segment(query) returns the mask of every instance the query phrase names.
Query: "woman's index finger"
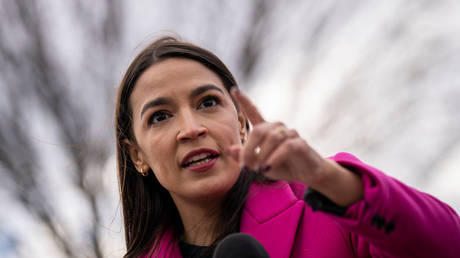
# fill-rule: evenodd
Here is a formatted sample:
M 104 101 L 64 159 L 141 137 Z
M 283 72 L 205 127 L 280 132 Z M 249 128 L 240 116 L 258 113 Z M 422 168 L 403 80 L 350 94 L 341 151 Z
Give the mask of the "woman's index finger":
M 265 121 L 255 105 L 251 102 L 249 98 L 236 88 L 231 88 L 231 93 L 234 98 L 238 102 L 239 106 L 252 124 L 256 125 Z

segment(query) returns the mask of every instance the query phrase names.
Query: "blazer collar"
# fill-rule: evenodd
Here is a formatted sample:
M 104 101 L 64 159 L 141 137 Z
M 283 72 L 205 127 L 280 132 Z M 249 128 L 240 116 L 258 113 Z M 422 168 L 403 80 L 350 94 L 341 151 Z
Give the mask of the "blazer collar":
M 253 183 L 250 187 L 244 209 L 247 212 L 260 223 L 262 223 L 274 217 L 288 208 L 298 201 L 298 200 L 291 189 L 289 184 L 283 180 L 279 182 L 271 183 Z
M 258 240 L 264 246 L 271 257 L 289 257 L 294 244 L 297 227 L 302 216 L 305 205 L 303 201 L 299 200 L 296 196 L 288 183 L 282 181 L 280 182 L 265 184 L 253 183 L 250 188 L 244 210 L 243 211 L 241 221 L 241 232 L 250 234 Z

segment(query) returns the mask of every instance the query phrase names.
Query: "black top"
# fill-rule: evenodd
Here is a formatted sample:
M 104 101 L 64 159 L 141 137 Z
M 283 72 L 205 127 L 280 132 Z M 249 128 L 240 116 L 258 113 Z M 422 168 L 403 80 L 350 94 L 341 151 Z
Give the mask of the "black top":
M 183 258 L 212 258 L 212 254 L 204 253 L 203 251 L 208 247 L 206 246 L 198 246 L 190 244 L 180 241 L 179 244 L 179 248 Z

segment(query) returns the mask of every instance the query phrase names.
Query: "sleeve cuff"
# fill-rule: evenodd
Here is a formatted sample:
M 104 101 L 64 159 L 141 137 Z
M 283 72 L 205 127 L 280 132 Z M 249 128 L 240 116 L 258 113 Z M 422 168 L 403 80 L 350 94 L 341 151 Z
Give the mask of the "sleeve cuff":
M 308 187 L 305 193 L 303 198 L 307 204 L 311 207 L 313 211 L 320 211 L 332 214 L 339 216 L 343 216 L 346 212 L 348 207 L 345 207 L 339 206 L 333 202 L 325 196 L 319 192 L 310 187 Z

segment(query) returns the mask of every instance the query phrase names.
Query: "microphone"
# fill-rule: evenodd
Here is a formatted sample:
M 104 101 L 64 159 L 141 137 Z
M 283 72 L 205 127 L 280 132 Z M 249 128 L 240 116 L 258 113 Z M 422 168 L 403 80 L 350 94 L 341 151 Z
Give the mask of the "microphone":
M 255 238 L 248 234 L 242 233 L 234 233 L 225 237 L 217 246 L 213 254 L 213 258 L 233 258 L 237 257 L 246 258 L 269 258 L 269 256 L 265 249 L 260 242 L 258 242 Z

